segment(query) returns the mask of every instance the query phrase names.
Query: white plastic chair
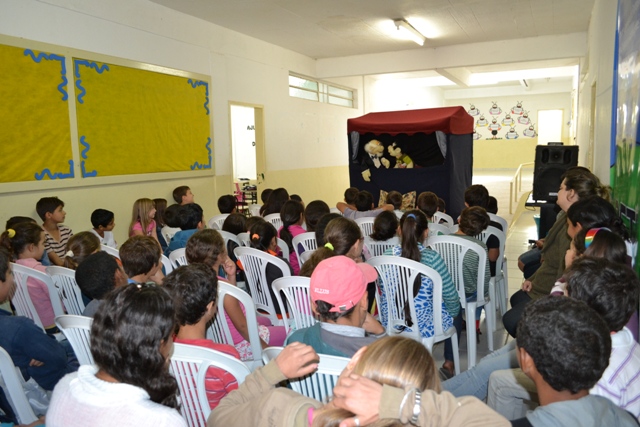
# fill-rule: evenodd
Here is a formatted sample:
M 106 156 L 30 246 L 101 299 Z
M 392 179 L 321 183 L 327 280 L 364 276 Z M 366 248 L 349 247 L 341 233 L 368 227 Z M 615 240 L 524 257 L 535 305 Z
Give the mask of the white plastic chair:
M 187 265 L 188 263 L 186 256 L 186 248 L 180 248 L 173 251 L 169 254 L 169 259 L 174 267 L 177 268 L 181 266 Z
M 507 232 L 509 227 L 507 221 L 503 218 L 495 214 L 489 213 L 488 213 L 490 220 L 495 222 L 501 225 L 502 226 L 502 230 L 505 234 L 505 236 Z
M 21 375 L 15 366 L 9 354 L 0 346 L 0 382 L 3 382 L 6 387 L 4 389 L 12 408 L 21 424 L 30 424 L 38 419 L 34 413 L 25 394 L 22 384 L 24 383 L 18 375 Z
M 248 208 L 251 216 L 260 216 L 260 210 L 262 206 L 261 204 L 250 204 Z
M 54 316 L 59 316 L 65 314 L 57 289 L 51 277 L 47 274 L 28 267 L 12 263 L 12 268 L 14 275 L 16 286 L 16 291 L 12 299 L 15 308 L 18 315 L 24 316 L 33 320 L 35 324 L 44 330 L 44 326 L 39 316 L 34 307 L 29 294 L 26 280 L 30 277 L 44 282 L 47 287 L 51 304 L 54 312 Z
M 290 276 L 277 279 L 272 284 L 278 304 L 282 313 L 288 313 L 293 322 L 293 329 L 297 330 L 312 326 L 317 322 L 311 309 L 311 302 L 309 294 L 310 278 L 301 276 Z M 289 322 L 283 322 L 288 335 L 292 328 Z M 285 301 L 283 301 L 281 296 L 280 291 L 285 295 Z
M 506 268 L 504 267 L 506 238 L 505 233 L 497 228 L 489 225 L 477 238 L 486 244 L 489 237 L 493 235 L 499 240 L 499 255 L 496 263 L 495 276 L 491 277 L 490 284 L 490 297 L 495 303 L 502 316 L 507 311 L 508 303 L 508 281 Z M 498 327 L 494 323 L 494 327 Z
M 356 224 L 358 225 L 361 230 L 362 234 L 362 236 L 369 236 L 373 231 L 373 225 L 375 218 L 373 217 L 365 217 L 363 218 L 359 218 L 355 219 Z
M 258 329 L 256 309 L 255 305 L 250 295 L 233 285 L 221 280 L 218 283 L 218 295 L 216 316 L 207 329 L 206 337 L 217 343 L 234 345 L 233 339 L 225 316 L 224 303 L 225 297 L 234 298 L 245 308 L 250 345 L 253 355 L 253 359 L 243 361 L 253 370 L 262 365 L 260 356 L 262 351 Z
M 451 233 L 451 229 L 447 226 L 442 224 L 439 224 L 434 222 L 430 222 L 428 225 L 429 231 L 429 236 L 446 235 L 450 234 Z
M 119 250 L 106 245 L 101 245 L 101 250 L 108 253 L 113 256 L 119 259 L 120 259 Z
M 454 221 L 452 217 L 451 216 L 447 214 L 442 212 L 436 211 L 433 216 L 433 222 L 439 224 L 441 220 L 445 221 L 447 226 L 450 227 L 454 225 Z
M 171 273 L 174 269 L 174 265 L 173 264 L 169 258 L 163 254 L 161 256 L 161 261 L 164 268 L 165 275 L 167 275 Z
M 202 427 L 206 426 L 207 419 L 211 411 L 207 396 L 205 384 L 206 376 L 209 367 L 216 367 L 226 371 L 236 378 L 239 386 L 251 372 L 243 362 L 223 353 L 212 349 L 196 346 L 176 343 L 170 360 L 170 370 L 177 381 L 180 392 L 181 413 L 190 427 Z
M 277 245 L 280 249 L 282 253 L 282 258 L 288 261 L 289 261 L 290 257 L 290 251 L 287 244 L 283 240 L 278 237 L 276 238 L 277 242 Z
M 341 211 L 336 207 L 331 207 L 330 209 L 330 213 L 336 213 L 342 215 L 343 215 Z
M 279 213 L 272 213 L 274 214 L 269 214 L 264 217 L 265 221 L 270 222 L 278 231 L 280 227 L 282 227 L 283 223 L 282 221 Z
M 272 300 L 266 276 L 266 268 L 269 263 L 280 269 L 283 277 L 291 276 L 290 268 L 282 259 L 253 248 L 249 248 L 237 247 L 234 252 L 237 258 L 241 261 L 252 298 L 258 311 L 264 312 L 274 326 L 282 323 L 277 316 L 275 308 L 275 301 Z
M 55 317 L 55 323 L 70 343 L 78 360 L 81 365 L 92 365 L 94 362 L 90 346 L 90 332 L 93 319 L 89 317 L 74 315 L 64 315 Z
M 449 234 L 454 234 L 458 232 L 459 230 L 459 224 L 455 224 L 450 227 L 449 228 Z
M 315 251 L 316 250 L 309 250 L 304 252 L 303 252 L 300 257 L 300 266 L 302 266 L 305 262 L 309 260 Z
M 249 232 L 242 232 L 244 233 L 240 233 L 236 236 L 240 246 L 249 247 L 250 245 L 250 239 Z
M 364 239 L 364 244 L 369 251 L 372 257 L 379 256 L 383 255 L 386 250 L 394 246 L 400 245 L 400 239 L 396 236 L 392 237 L 392 238 L 385 241 L 379 241 L 373 240 L 370 236 L 366 235 Z
M 467 322 L 468 369 L 476 365 L 477 348 L 475 318 L 476 308 L 484 306 L 486 314 L 487 323 L 488 349 L 493 352 L 493 333 L 496 320 L 495 307 L 492 300 L 484 298 L 485 278 L 485 269 L 487 265 L 487 251 L 478 244 L 466 239 L 454 236 L 436 236 L 429 239 L 429 246 L 440 254 L 444 261 L 458 290 L 461 304 L 465 309 Z M 465 294 L 463 272 L 464 257 L 469 250 L 477 254 L 479 262 L 476 286 L 477 292 L 477 300 L 467 302 Z
M 367 263 L 373 266 L 378 271 L 379 279 L 378 279 L 387 302 L 387 334 L 391 336 L 396 335 L 403 335 L 420 342 L 431 352 L 434 344 L 451 338 L 456 375 L 460 373 L 460 367 L 457 331 L 453 325 L 445 331 L 443 325 L 442 279 L 439 273 L 433 269 L 419 262 L 397 256 L 387 256 L 372 257 Z M 433 299 L 432 304 L 434 335 L 427 338 L 423 337 L 418 327 L 418 323 L 413 292 L 415 280 L 421 280 L 421 276 L 427 276 L 433 283 Z M 406 328 L 407 322 L 405 310 L 405 303 L 408 303 L 412 324 L 411 331 Z M 381 295 L 375 294 L 379 308 Z
M 240 242 L 238 238 L 235 234 L 221 230 L 217 230 L 223 238 L 225 243 L 225 247 L 227 247 L 228 241 L 232 241 L 238 245 L 239 246 L 240 246 Z
M 297 257 L 300 267 L 303 263 L 301 256 L 304 252 L 311 251 L 317 249 L 317 245 L 316 236 L 315 232 L 305 232 L 293 237 L 292 242 L 293 247 Z
M 207 221 L 207 227 L 213 229 L 217 230 L 221 230 L 223 224 L 225 220 L 230 214 L 220 214 L 214 216 Z
M 56 266 L 46 266 L 46 273 L 51 276 L 58 290 L 58 294 L 62 300 L 67 313 L 74 315 L 82 315 L 85 307 L 81 291 L 75 279 L 75 271 L 64 267 Z
M 338 380 L 339 376 L 351 360 L 347 358 L 327 355 L 321 354 L 317 371 L 304 377 L 296 379 L 292 379 L 288 381 L 293 390 L 303 395 L 317 400 L 326 404 L 333 395 L 333 390 Z M 263 359 L 265 364 L 276 357 L 282 351 L 283 347 L 268 347 L 263 352 Z

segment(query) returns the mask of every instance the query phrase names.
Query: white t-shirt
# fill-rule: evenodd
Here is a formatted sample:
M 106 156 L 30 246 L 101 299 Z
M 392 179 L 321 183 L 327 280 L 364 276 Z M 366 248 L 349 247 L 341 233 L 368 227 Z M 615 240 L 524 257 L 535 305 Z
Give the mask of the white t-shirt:
M 114 237 L 113 233 L 109 231 L 105 231 L 104 233 L 104 237 L 101 237 L 95 229 L 90 229 L 92 230 L 88 230 L 91 232 L 99 238 L 101 244 L 104 245 L 117 249 L 117 244 L 114 238 Z

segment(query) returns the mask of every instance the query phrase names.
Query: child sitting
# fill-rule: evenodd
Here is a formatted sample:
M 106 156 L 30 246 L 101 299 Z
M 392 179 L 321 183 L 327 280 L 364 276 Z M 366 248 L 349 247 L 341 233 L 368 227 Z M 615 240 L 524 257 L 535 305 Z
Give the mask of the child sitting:
M 392 204 L 394 208 L 394 212 L 398 219 L 402 218 L 403 212 L 401 209 L 403 200 L 401 192 L 395 191 L 391 191 L 387 194 L 386 203 L 388 204 Z
M 73 234 L 72 230 L 62 224 L 66 218 L 66 213 L 63 209 L 65 203 L 56 197 L 46 197 L 40 199 L 36 205 L 36 210 L 43 223 L 43 228 L 45 232 L 45 237 L 44 246 L 49 256 L 51 264 L 60 266 L 64 265 L 62 259 L 66 251 L 66 245 L 68 240 Z
M 188 186 L 179 186 L 173 190 L 172 196 L 175 201 L 178 205 L 185 205 L 190 203 L 194 203 L 194 195 L 191 190 Z
M 177 249 L 184 248 L 188 240 L 195 232 L 204 228 L 203 211 L 199 205 L 194 203 L 190 203 L 179 207 L 178 212 L 178 223 L 179 221 L 181 231 L 177 232 L 172 238 L 167 248 L 164 252 L 166 256 Z
M 151 237 L 159 243 L 158 240 L 156 230 L 156 223 L 154 219 L 156 211 L 153 201 L 147 198 L 143 198 L 135 201 L 133 206 L 131 223 L 129 229 L 129 236 L 142 235 Z
M 432 192 L 428 191 L 420 193 L 417 200 L 417 209 L 421 210 L 427 217 L 428 221 L 433 223 L 433 216 L 438 210 L 438 206 L 439 200 L 437 195 Z
M 244 215 L 236 213 L 232 213 L 224 220 L 222 227 L 222 231 L 228 232 L 235 235 L 245 232 L 247 219 Z M 245 276 L 237 261 L 234 251 L 239 245 L 233 240 L 229 239 L 226 245 L 226 249 L 229 257 L 238 267 L 236 273 L 236 282 L 245 282 Z M 256 217 L 261 219 L 261 217 Z
M 166 207 L 162 217 L 164 224 L 161 229 L 161 233 L 166 242 L 167 246 L 173 236 L 180 230 L 180 226 L 178 216 L 178 212 L 181 206 L 177 204 L 173 204 L 173 205 Z
M 166 226 L 165 217 L 165 213 L 167 209 L 167 200 L 163 198 L 154 198 L 153 201 L 155 205 L 156 209 L 155 219 L 156 223 L 156 234 L 163 251 L 167 249 L 169 239 L 167 240 L 162 232 L 163 228 Z
M 321 217 L 326 214 L 330 213 L 330 208 L 324 201 L 320 200 L 314 200 L 307 205 L 304 212 L 304 217 L 307 231 L 311 232 L 315 231 L 316 226 Z
M 99 238 L 100 244 L 108 246 L 117 249 L 117 244 L 114 238 L 112 231 L 115 225 L 114 213 L 108 210 L 102 209 L 95 209 L 91 215 L 91 222 L 94 229 L 90 230 L 93 233 Z
M 77 268 L 75 274 L 76 281 L 83 295 L 91 300 L 86 306 L 82 315 L 88 317 L 93 317 L 100 306 L 105 295 L 117 287 L 126 285 L 128 281 L 125 273 L 118 263 L 116 258 L 105 252 L 100 251 L 89 256 L 80 263 Z
M 8 219 L 6 223 L 5 230 L 11 229 L 15 229 L 15 225 L 24 222 L 30 222 L 36 224 L 38 223 L 32 217 L 15 216 Z M 52 265 L 50 260 L 46 249 L 45 250 L 42 257 L 39 261 L 46 267 Z
M 129 283 L 144 283 L 151 282 L 161 285 L 164 277 L 162 272 L 161 253 L 161 249 L 156 240 L 148 236 L 132 236 L 121 247 L 119 251 L 120 258 Z
M 224 195 L 218 198 L 217 204 L 220 214 L 230 214 L 236 212 L 236 198 L 232 195 Z
M 205 337 L 208 323 L 214 318 L 217 309 L 218 281 L 215 273 L 205 264 L 194 263 L 189 265 L 183 266 L 175 270 L 165 278 L 164 285 L 171 295 L 173 300 L 176 313 L 176 319 L 179 329 L 174 339 L 174 343 L 199 346 L 222 352 L 240 360 L 239 352 L 231 345 L 215 343 Z M 210 367 L 207 372 L 205 380 L 205 385 L 207 397 L 211 409 L 215 408 L 223 397 L 239 387 L 235 377 L 220 368 Z
M 67 251 L 65 254 L 64 263 L 64 267 L 75 270 L 84 259 L 90 255 L 100 251 L 100 240 L 92 232 L 87 231 L 81 232 L 71 237 L 67 244 Z
M 279 237 L 287 244 L 289 251 L 289 262 L 292 268 L 294 275 L 298 275 L 300 270 L 298 259 L 292 240 L 296 236 L 306 232 L 306 231 L 302 226 L 304 219 L 304 207 L 301 202 L 293 200 L 288 200 L 283 206 L 280 212 L 280 216 L 284 225 L 278 230 Z

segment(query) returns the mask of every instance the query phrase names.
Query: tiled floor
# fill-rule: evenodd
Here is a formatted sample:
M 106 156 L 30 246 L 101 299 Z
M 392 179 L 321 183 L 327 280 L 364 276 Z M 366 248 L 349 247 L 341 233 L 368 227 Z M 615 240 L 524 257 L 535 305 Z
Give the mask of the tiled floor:
M 498 215 L 506 219 L 510 225 L 508 230 L 505 254 L 508 261 L 508 274 L 509 296 L 518 290 L 522 281 L 522 273 L 517 266 L 517 260 L 520 254 L 528 250 L 528 240 L 537 238 L 536 227 L 533 216 L 538 213 L 537 209 L 529 210 L 519 204 L 520 200 L 528 194 L 532 187 L 533 174 L 531 170 L 525 170 L 522 175 L 522 190 L 517 197 L 517 202 L 513 202 L 513 214 L 509 214 L 509 199 L 510 183 L 514 176 L 516 170 L 474 170 L 473 184 L 485 184 L 491 195 L 497 198 L 499 208 Z M 487 330 L 483 311 L 481 330 L 483 334 L 477 347 L 477 359 L 479 360 L 490 352 L 487 343 Z M 497 312 L 497 330 L 494 334 L 494 350 L 505 344 L 507 335 L 502 325 L 500 313 Z M 463 332 L 460 341 L 460 350 L 461 370 L 465 370 L 467 366 L 467 355 L 466 332 Z M 439 366 L 444 362 L 441 343 L 434 348 L 434 356 Z

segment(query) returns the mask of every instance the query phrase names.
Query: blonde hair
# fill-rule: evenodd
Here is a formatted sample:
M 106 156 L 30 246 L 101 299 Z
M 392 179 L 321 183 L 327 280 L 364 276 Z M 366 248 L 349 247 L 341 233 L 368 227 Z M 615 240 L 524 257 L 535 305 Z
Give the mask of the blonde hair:
M 91 232 L 85 231 L 86 232 L 81 232 L 74 235 L 69 239 L 66 246 L 67 252 L 64 259 L 64 267 L 74 270 L 77 269 L 78 265 L 82 263 L 86 257 L 100 250 L 101 247 L 99 238 Z
M 151 221 L 148 214 L 156 207 L 152 199 L 146 198 L 142 198 L 135 201 L 133 205 L 132 213 L 132 217 L 129 229 L 129 235 L 131 235 L 134 227 L 137 222 L 140 222 L 142 229 L 142 233 L 147 236 L 147 229 Z
M 420 342 L 407 338 L 395 336 L 382 338 L 369 345 L 362 355 L 354 368 L 353 373 L 368 378 L 381 384 L 403 389 L 410 388 L 416 388 L 421 391 L 428 390 L 440 391 L 440 384 L 433 358 L 427 349 Z M 355 415 L 345 410 L 321 408 L 316 412 L 312 427 L 337 427 L 341 421 Z M 386 426 L 405 426 L 400 421 L 387 419 L 374 422 L 371 426 L 381 427 Z

